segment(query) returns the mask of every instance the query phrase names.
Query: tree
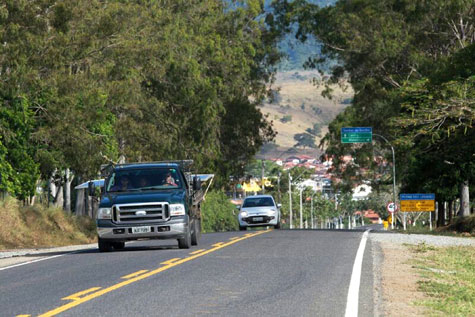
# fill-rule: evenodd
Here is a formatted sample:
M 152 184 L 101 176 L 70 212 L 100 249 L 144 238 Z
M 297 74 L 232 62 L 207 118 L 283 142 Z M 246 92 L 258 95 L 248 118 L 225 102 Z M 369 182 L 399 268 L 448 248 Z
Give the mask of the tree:
M 322 141 L 321 146 L 327 146 L 327 153 L 334 155 L 336 170 L 345 178 L 344 185 L 359 181 L 361 168 L 376 168 L 371 158 L 373 149 L 371 145 L 346 145 L 340 143 L 340 128 L 347 126 L 371 126 L 376 133 L 382 133 L 396 146 L 399 178 L 405 186 L 410 187 L 411 173 L 421 173 L 418 161 L 427 162 L 430 158 L 449 162 L 444 170 L 444 164 L 437 164 L 446 181 L 455 178 L 458 183 L 467 183 L 459 174 L 466 174 L 465 179 L 473 173 L 473 127 L 471 119 L 473 114 L 473 85 L 470 78 L 473 74 L 473 44 L 475 40 L 475 4 L 471 1 L 403 1 L 389 0 L 337 1 L 335 5 L 323 8 L 300 0 L 292 1 L 275 1 L 272 26 L 283 31 L 288 31 L 292 23 L 298 23 L 297 37 L 303 41 L 308 37 L 314 37 L 322 43 L 321 54 L 307 63 L 307 67 L 323 68 L 319 66 L 331 59 L 337 60 L 327 81 L 320 82 L 326 86 L 325 95 L 331 98 L 331 85 L 350 83 L 356 93 L 352 104 L 329 125 L 329 131 Z M 428 172 L 426 184 L 431 184 L 430 190 L 434 192 L 441 183 L 437 175 Z M 349 165 L 340 158 L 349 153 L 356 159 Z M 447 192 L 453 192 L 450 184 Z
M 316 148 L 315 141 L 315 137 L 309 133 L 299 133 L 294 135 L 294 140 L 298 142 L 293 146 L 296 147 L 303 147 L 303 148 L 307 147 L 312 148 Z
M 0 72 L 2 76 L 0 88 L 1 112 L 0 168 L 4 174 L 3 188 L 22 197 L 31 195 L 40 171 L 42 179 L 51 179 L 59 189 L 69 171 L 82 179 L 96 177 L 101 163 L 117 162 L 121 159 L 136 161 L 175 159 L 194 159 L 198 170 L 217 172 L 219 180 L 242 170 L 261 145 L 274 137 L 272 126 L 256 107 L 271 93 L 268 84 L 273 81 L 274 66 L 280 58 L 276 45 L 278 35 L 268 28 L 262 18 L 264 10 L 262 1 L 255 0 L 224 2 L 220 0 L 192 1 L 109 1 L 91 0 L 79 2 L 67 0 L 6 1 L 0 9 Z M 19 133 L 20 137 L 14 140 L 8 136 Z M 22 120 L 21 126 L 12 124 Z

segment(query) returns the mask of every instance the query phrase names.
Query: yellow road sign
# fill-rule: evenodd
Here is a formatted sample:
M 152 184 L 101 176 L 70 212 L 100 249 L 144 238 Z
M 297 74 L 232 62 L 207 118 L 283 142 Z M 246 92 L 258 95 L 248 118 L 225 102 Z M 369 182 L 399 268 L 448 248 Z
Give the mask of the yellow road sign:
M 435 211 L 435 201 L 433 200 L 402 200 L 400 201 L 401 211 L 404 212 L 419 212 L 426 211 L 428 212 Z

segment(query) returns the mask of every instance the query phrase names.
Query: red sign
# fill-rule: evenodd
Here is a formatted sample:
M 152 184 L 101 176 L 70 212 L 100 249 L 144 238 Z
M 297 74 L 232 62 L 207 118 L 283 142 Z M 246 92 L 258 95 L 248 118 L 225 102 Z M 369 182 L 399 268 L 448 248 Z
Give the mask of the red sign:
M 394 213 L 398 208 L 397 209 L 398 205 L 393 202 L 389 202 L 386 207 L 387 211 L 391 213 Z

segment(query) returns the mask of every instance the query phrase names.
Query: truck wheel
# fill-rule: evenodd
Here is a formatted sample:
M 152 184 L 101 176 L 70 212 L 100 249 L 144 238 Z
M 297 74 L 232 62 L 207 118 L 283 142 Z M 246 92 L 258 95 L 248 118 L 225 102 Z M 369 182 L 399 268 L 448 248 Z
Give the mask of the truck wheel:
M 246 231 L 247 229 L 247 227 L 243 226 L 239 226 L 239 230 L 242 231 Z
M 201 229 L 200 220 L 196 219 L 195 219 L 193 227 L 194 230 L 193 231 L 191 234 L 191 245 L 195 245 L 194 246 L 198 245 L 201 234 Z
M 280 222 L 277 222 L 276 226 L 275 224 L 274 227 L 276 229 L 280 229 L 281 227 Z
M 112 246 L 111 243 L 104 240 L 100 238 L 98 238 L 98 247 L 100 252 L 110 252 L 112 250 Z
M 191 238 L 190 229 L 188 228 L 185 233 L 185 237 L 180 239 L 178 239 L 178 245 L 180 249 L 189 249 L 191 245 Z
M 113 248 L 117 250 L 120 250 L 124 249 L 125 245 L 125 242 L 114 242 L 112 245 Z

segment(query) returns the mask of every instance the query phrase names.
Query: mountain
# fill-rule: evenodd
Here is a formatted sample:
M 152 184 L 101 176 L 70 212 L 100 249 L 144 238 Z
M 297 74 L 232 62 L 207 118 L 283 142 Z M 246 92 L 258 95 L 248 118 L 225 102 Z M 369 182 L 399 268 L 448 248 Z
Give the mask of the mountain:
M 263 114 L 268 115 L 268 120 L 273 121 L 273 126 L 277 134 L 274 143 L 263 146 L 256 158 L 274 158 L 284 151 L 294 147 L 297 153 L 318 156 L 322 153 L 320 150 L 301 146 L 295 147 L 296 143 L 295 136 L 300 134 L 317 135 L 313 139 L 317 146 L 327 131 L 328 123 L 332 121 L 343 109 L 351 103 L 353 92 L 349 86 L 345 91 L 338 87 L 334 87 L 334 98 L 330 100 L 321 96 L 323 87 L 317 87 L 312 83 L 313 78 L 318 78 L 318 73 L 315 71 L 295 71 L 278 72 L 274 88 L 280 90 L 274 94 L 274 100 L 264 103 L 260 109 Z
M 310 144 L 314 142 L 317 146 L 327 131 L 328 124 L 340 112 L 351 103 L 353 93 L 350 88 L 345 91 L 337 87 L 334 88 L 334 98 L 331 100 L 320 96 L 323 88 L 315 86 L 312 82 L 314 78 L 319 78 L 318 72 L 314 71 L 304 70 L 303 64 L 310 57 L 319 56 L 321 49 L 321 43 L 312 38 L 303 43 L 296 39 L 294 35 L 299 25 L 293 25 L 294 32 L 286 35 L 279 44 L 279 49 L 286 56 L 278 67 L 277 79 L 273 88 L 278 90 L 272 101 L 265 103 L 261 108 L 262 113 L 268 115 L 268 120 L 273 121 L 273 126 L 277 134 L 274 143 L 264 145 L 256 158 L 270 158 L 279 156 L 283 152 L 291 148 L 297 153 L 318 156 L 322 153 L 319 149 L 301 146 L 296 146 L 298 138 L 301 144 Z M 336 0 L 307 0 L 322 7 L 334 4 Z M 269 0 L 266 3 L 266 11 L 272 12 Z M 326 68 L 330 68 L 335 62 L 330 61 Z

